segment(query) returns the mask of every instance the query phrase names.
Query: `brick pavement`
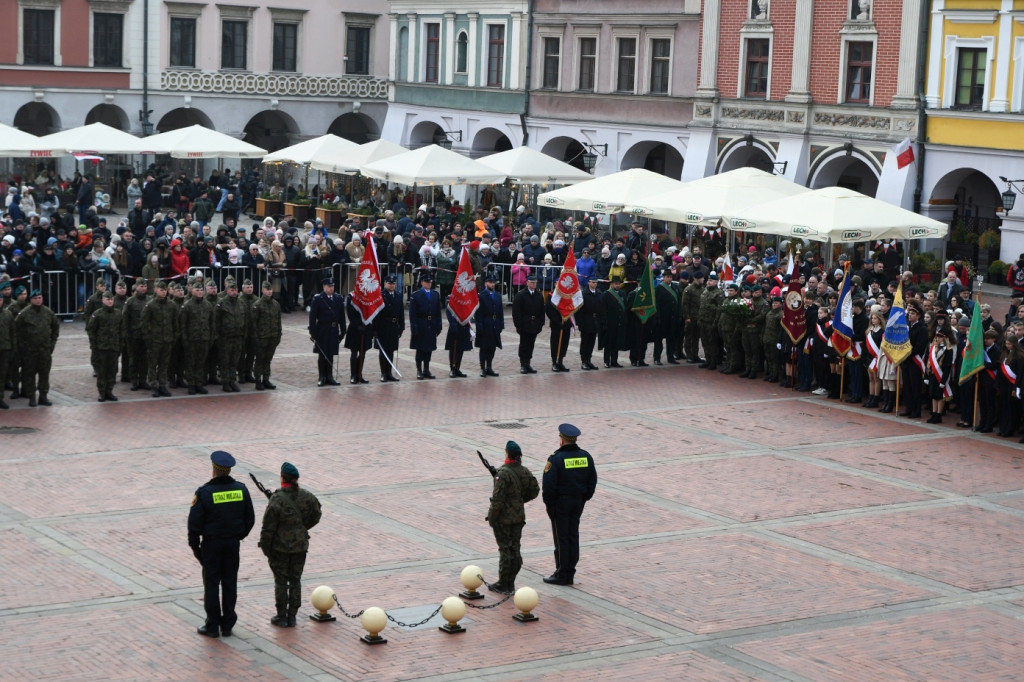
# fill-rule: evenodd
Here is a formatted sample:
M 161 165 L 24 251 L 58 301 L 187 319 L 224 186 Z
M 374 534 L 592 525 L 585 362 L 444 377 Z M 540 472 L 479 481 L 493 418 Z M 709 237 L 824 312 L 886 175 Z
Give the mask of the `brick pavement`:
M 22 400 L 0 415 L 0 424 L 29 430 L 0 436 L 0 623 L 5 669 L 19 679 L 455 679 L 894 679 L 1013 679 L 1024 661 L 1018 645 L 1024 606 L 1022 445 L 940 426 L 936 427 L 684 366 L 580 372 L 573 338 L 566 375 L 546 372 L 547 346 L 539 339 L 533 376 L 519 376 L 513 335 L 497 358 L 498 379 L 478 379 L 474 353 L 464 359 L 468 380 L 448 381 L 443 353 L 434 354 L 435 382 L 412 381 L 317 389 L 303 314 L 292 314 L 273 370 L 278 391 L 186 396 L 158 400 L 118 383 L 119 404 L 97 404 L 80 323 L 64 324 L 53 378 L 55 407 L 28 409 Z M 472 562 L 493 579 L 498 561 L 485 515 L 490 483 L 473 450 L 499 463 L 506 439 L 521 443 L 527 465 L 539 475 L 562 420 L 577 424 L 600 469 L 599 492 L 583 514 L 581 560 L 575 588 L 550 587 L 539 580 L 552 570 L 550 530 L 539 501 L 528 505 L 521 584 L 539 591 L 538 623 L 515 623 L 511 604 L 468 613 L 466 634 L 447 637 L 434 628 L 384 631 L 390 643 L 374 648 L 359 643 L 359 622 L 311 623 L 306 606 L 294 631 L 270 627 L 273 582 L 253 537 L 243 545 L 237 637 L 211 642 L 193 633 L 202 618 L 200 572 L 185 543 L 185 518 L 193 490 L 209 476 L 209 450 L 228 448 L 240 462 L 235 472 L 272 483 L 281 460 L 293 461 L 324 504 L 324 521 L 313 531 L 303 591 L 330 584 L 347 609 L 427 607 L 459 591 L 458 572 Z M 398 367 L 411 369 L 411 351 L 401 348 Z M 251 487 L 258 517 L 266 501 Z M 347 381 L 347 358 L 342 357 L 338 379 Z

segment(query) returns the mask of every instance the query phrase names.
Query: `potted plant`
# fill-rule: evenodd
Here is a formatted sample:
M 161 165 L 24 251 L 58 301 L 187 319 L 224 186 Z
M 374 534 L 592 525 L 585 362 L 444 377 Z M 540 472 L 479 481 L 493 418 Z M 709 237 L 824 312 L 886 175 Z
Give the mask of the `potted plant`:
M 315 217 L 321 221 L 329 232 L 337 232 L 342 224 L 342 211 L 338 206 L 329 202 L 325 202 L 318 205 L 315 210 Z
M 353 208 L 350 208 L 347 214 L 347 217 L 353 219 L 360 218 L 367 219 L 376 215 L 375 209 L 371 207 L 357 207 Z
M 310 207 L 312 203 L 312 199 L 306 194 L 300 194 L 290 201 L 285 201 L 283 204 L 284 208 L 283 212 L 287 215 L 291 216 L 298 222 L 304 222 L 309 219 L 310 211 Z
M 1006 284 L 1006 275 L 1009 268 L 1009 264 L 1000 260 L 995 260 L 988 264 L 988 272 L 987 283 L 1003 286 Z
M 256 213 L 258 217 L 263 218 L 270 216 L 277 215 L 282 212 L 282 203 L 280 199 L 268 193 L 265 192 L 256 198 Z
M 918 282 L 927 282 L 931 281 L 933 275 L 939 274 L 940 269 L 940 265 L 935 255 L 930 252 L 925 251 L 913 254 L 911 261 L 911 268 Z

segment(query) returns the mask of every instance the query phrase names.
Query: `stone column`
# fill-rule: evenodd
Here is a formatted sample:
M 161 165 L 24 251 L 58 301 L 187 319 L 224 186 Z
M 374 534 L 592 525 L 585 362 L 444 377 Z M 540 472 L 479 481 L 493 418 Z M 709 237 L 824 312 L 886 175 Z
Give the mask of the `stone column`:
M 478 85 L 477 79 L 478 65 L 478 27 L 479 13 L 473 12 L 467 14 L 469 21 L 469 27 L 467 53 L 467 70 L 468 86 L 473 87 Z
M 391 49 L 389 56 L 388 77 L 390 81 L 394 82 L 397 77 L 398 30 L 398 15 L 393 13 L 389 15 L 389 33 Z
M 995 113 L 1002 113 L 1009 111 L 1009 102 L 1008 98 L 1010 63 L 1013 44 L 1013 31 L 1014 17 L 1011 13 L 1014 5 L 1013 0 L 1002 0 L 998 21 L 999 30 L 997 44 L 998 50 L 995 62 L 995 94 L 989 105 L 989 111 Z
M 702 39 L 700 80 L 695 96 L 705 98 L 718 98 L 717 81 L 719 43 L 721 0 L 705 0 L 702 17 L 703 22 Z
M 420 79 L 416 71 L 416 56 L 418 52 L 418 43 L 417 39 L 418 23 L 418 16 L 412 12 L 406 15 L 409 23 L 408 32 L 407 76 L 408 82 L 419 82 Z
M 511 39 L 507 41 L 508 51 L 505 63 L 508 70 L 508 87 L 512 90 L 517 90 L 520 86 L 520 48 L 522 37 L 522 20 L 523 14 L 520 12 L 511 12 L 510 15 L 512 22 Z
M 793 44 L 791 79 L 791 88 L 784 101 L 798 103 L 811 103 L 811 95 L 809 90 L 810 49 L 812 41 L 812 23 L 814 4 L 813 0 L 796 0 L 796 10 Z
M 897 77 L 897 91 L 891 103 L 892 108 L 912 109 L 917 106 L 918 60 L 918 49 L 921 36 L 921 12 L 923 0 L 903 0 L 901 22 L 899 58 Z M 932 67 L 937 69 L 942 62 L 932 62 Z M 941 21 L 937 25 L 941 29 Z
M 443 15 L 445 20 L 444 27 L 444 32 L 441 52 L 445 63 L 443 84 L 449 85 L 453 83 L 454 77 L 454 67 L 457 54 L 457 44 L 454 25 L 455 19 L 455 12 L 447 12 Z

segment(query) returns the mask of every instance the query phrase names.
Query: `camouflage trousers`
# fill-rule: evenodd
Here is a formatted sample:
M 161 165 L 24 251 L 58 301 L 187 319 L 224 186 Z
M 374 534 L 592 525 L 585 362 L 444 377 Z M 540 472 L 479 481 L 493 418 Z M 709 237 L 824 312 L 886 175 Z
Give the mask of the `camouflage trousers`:
M 503 585 L 509 588 L 513 586 L 516 578 L 522 566 L 523 562 L 520 550 L 522 530 L 525 524 L 493 524 L 492 528 L 499 550 L 499 576 L 498 581 Z
M 237 379 L 237 372 L 242 351 L 243 340 L 243 336 L 234 336 L 228 337 L 222 336 L 218 339 L 220 367 L 220 379 L 221 383 L 235 382 Z
M 169 366 L 172 349 L 172 342 L 150 342 L 148 350 L 148 382 L 154 390 L 158 387 L 167 387 L 169 380 Z
M 306 558 L 306 553 L 293 553 L 271 552 L 267 555 L 270 568 L 274 576 L 275 590 L 275 604 L 278 615 L 286 615 L 292 617 L 297 613 L 303 597 L 301 590 L 301 578 Z

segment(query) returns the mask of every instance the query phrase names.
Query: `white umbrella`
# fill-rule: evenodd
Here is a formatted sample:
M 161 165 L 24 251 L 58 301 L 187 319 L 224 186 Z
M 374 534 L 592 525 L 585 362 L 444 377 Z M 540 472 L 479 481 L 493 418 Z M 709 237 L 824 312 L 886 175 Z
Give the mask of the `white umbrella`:
M 319 168 L 313 163 L 318 162 L 328 163 L 346 158 L 360 146 L 355 143 L 332 134 L 327 134 L 322 136 L 296 144 L 266 155 L 262 158 L 264 163 L 287 162 Z
M 537 204 L 561 209 L 589 211 L 611 214 L 621 212 L 624 207 L 652 194 L 675 190 L 683 186 L 681 182 L 645 169 L 636 168 L 593 179 L 539 195 Z
M 477 159 L 479 162 L 507 175 L 510 181 L 526 184 L 557 184 L 562 185 L 583 182 L 593 178 L 590 174 L 541 152 L 527 147 L 520 147 L 513 149 Z
M 798 237 L 815 241 L 849 242 L 882 239 L 916 239 L 944 237 L 949 227 L 945 224 L 880 200 L 840 187 L 827 187 L 764 203 L 737 212 L 730 225 L 734 229 L 759 233 Z
M 714 225 L 721 219 L 728 225 L 730 218 L 742 209 L 769 201 L 808 192 L 808 188 L 785 179 L 757 169 L 745 167 L 689 182 L 680 188 L 672 191 L 647 196 L 640 202 L 628 204 L 623 212 L 680 223 Z
M 506 178 L 504 174 L 478 162 L 436 145 L 427 146 L 366 164 L 359 169 L 363 175 L 403 185 L 486 184 L 502 183 Z
M 354 146 L 350 151 L 333 157 L 323 156 L 311 161 L 310 167 L 317 170 L 335 173 L 356 174 L 361 167 L 370 163 L 408 152 L 409 150 L 399 145 L 382 139 L 377 140 Z
M 38 138 L 38 150 L 61 149 L 68 153 L 85 152 L 96 154 L 143 154 L 148 148 L 148 142 L 133 135 L 101 123 L 95 123 L 65 130 Z
M 60 146 L 40 147 L 41 138 L 4 124 L 0 124 L 0 157 L 35 157 L 42 158 L 63 156 L 68 152 Z
M 260 158 L 268 154 L 266 150 L 230 136 L 198 125 L 193 125 L 145 138 L 146 153 L 168 154 L 174 158 L 198 159 L 203 158 Z

